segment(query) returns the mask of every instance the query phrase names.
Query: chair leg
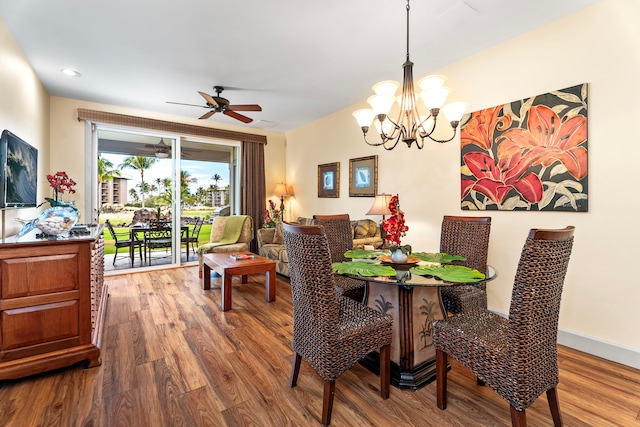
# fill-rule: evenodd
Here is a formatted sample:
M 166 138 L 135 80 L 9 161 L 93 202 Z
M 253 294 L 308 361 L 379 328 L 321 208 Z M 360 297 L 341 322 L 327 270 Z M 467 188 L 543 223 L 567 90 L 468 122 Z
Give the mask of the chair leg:
M 325 379 L 324 384 L 323 402 L 322 419 L 322 426 L 328 426 L 331 421 L 332 409 L 335 391 L 335 381 L 326 381 Z
M 380 348 L 380 382 L 381 380 L 380 389 L 381 395 L 383 399 L 387 399 L 390 394 L 390 345 L 386 345 Z
M 519 411 L 512 405 L 510 405 L 510 411 L 511 415 L 512 427 L 526 427 L 527 424 L 526 419 L 526 414 L 525 410 Z
M 446 409 L 447 403 L 447 366 L 448 358 L 447 353 L 441 350 L 437 349 L 436 352 L 436 360 L 437 404 L 438 408 L 442 410 Z
M 302 358 L 298 353 L 294 351 L 293 356 L 292 362 L 292 366 L 290 378 L 290 387 L 295 387 L 297 383 L 297 380 L 300 368 Z
M 113 260 L 113 265 L 115 265 L 115 262 L 117 258 L 118 248 L 116 245 L 115 252 Z
M 546 391 L 547 398 L 551 413 L 554 424 L 555 427 L 559 427 L 563 425 L 562 419 L 559 406 L 559 403 L 556 386 Z

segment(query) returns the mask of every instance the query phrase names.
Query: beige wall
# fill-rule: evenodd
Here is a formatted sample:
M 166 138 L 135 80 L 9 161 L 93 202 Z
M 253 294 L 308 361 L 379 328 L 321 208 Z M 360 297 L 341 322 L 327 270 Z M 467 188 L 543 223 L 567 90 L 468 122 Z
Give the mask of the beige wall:
M 265 150 L 266 176 L 266 187 L 268 192 L 285 179 L 285 138 L 283 133 L 268 131 L 237 126 L 226 126 L 217 122 L 160 114 L 151 112 L 93 103 L 67 98 L 51 97 L 51 121 L 50 134 L 52 150 L 51 155 L 51 170 L 66 170 L 78 183 L 76 195 L 67 198 L 71 200 L 75 199 L 82 213 L 84 209 L 83 195 L 86 190 L 83 179 L 84 175 L 85 138 L 84 131 L 85 123 L 77 120 L 77 108 L 85 108 L 170 121 L 264 135 L 268 138 Z
M 504 313 L 508 311 L 513 280 L 522 245 L 530 228 L 576 226 L 575 244 L 564 289 L 560 318 L 561 338 L 587 350 L 594 344 L 601 355 L 640 367 L 640 335 L 635 330 L 640 321 L 640 280 L 634 272 L 640 233 L 635 223 L 640 207 L 634 184 L 638 169 L 633 160 L 640 158 L 640 145 L 633 130 L 640 111 L 636 97 L 640 92 L 640 31 L 635 21 L 640 14 L 640 2 L 633 0 L 605 0 L 571 16 L 501 44 L 435 72 L 448 76 L 448 85 L 453 88 L 452 100 L 468 100 L 472 111 L 586 82 L 589 86 L 589 213 L 537 212 L 488 212 L 493 219 L 489 260 L 500 274 L 488 287 L 490 307 Z M 348 197 L 348 162 L 350 158 L 377 154 L 379 159 L 379 192 L 398 193 L 410 229 L 405 242 L 428 252 L 438 250 L 440 222 L 444 214 L 474 214 L 460 209 L 459 138 L 447 144 L 428 143 L 422 151 L 399 146 L 391 152 L 365 145 L 351 112 L 366 105 L 362 104 L 352 106 L 287 134 L 287 178 L 296 188 L 295 215 L 310 216 L 316 213 L 349 213 L 352 218 L 363 218 L 373 199 Z M 341 162 L 340 199 L 317 199 L 317 164 Z M 417 68 L 429 52 L 410 52 Z M 396 75 L 388 78 L 401 79 L 401 62 Z
M 49 96 L 46 90 L 37 77 L 27 59 L 4 23 L 0 17 L 0 131 L 7 129 L 38 149 L 38 199 L 44 201 L 44 196 L 51 196 L 46 178 L 49 168 L 49 138 L 48 134 L 49 116 Z M 37 216 L 39 209 L 29 208 L 23 209 L 7 209 L 3 211 L 0 226 L 2 230 L 2 236 L 9 236 L 15 234 L 21 229 L 21 225 L 15 221 L 16 218 L 31 219 Z

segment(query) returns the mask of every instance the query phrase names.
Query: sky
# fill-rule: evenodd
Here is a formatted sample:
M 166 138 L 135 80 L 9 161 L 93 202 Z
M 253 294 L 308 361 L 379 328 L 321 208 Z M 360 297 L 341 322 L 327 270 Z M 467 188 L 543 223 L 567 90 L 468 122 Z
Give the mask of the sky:
M 220 188 L 229 185 L 229 166 L 225 163 L 219 163 L 189 160 L 182 160 L 181 165 L 182 169 L 187 171 L 192 178 L 196 178 L 198 182 L 189 185 L 190 192 L 194 194 L 199 187 L 206 189 L 211 185 L 216 184 L 212 178 L 214 174 L 220 175 L 222 179 L 217 183 Z M 163 179 L 170 178 L 171 172 L 171 159 L 159 159 L 152 168 L 145 171 L 145 182 L 152 184 L 158 178 Z M 133 188 L 140 183 L 140 175 L 139 171 L 131 169 L 122 169 L 122 176 L 130 179 L 127 185 L 128 188 Z M 102 157 L 112 162 L 115 169 L 119 166 L 127 156 L 115 154 L 101 153 Z

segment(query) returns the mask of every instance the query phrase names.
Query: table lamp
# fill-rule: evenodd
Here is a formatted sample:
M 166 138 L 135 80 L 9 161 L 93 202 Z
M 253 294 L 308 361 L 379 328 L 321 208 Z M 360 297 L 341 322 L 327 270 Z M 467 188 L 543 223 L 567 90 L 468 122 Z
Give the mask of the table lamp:
M 392 195 L 384 193 L 376 195 L 373 204 L 369 210 L 366 214 L 369 215 L 382 215 L 382 222 L 380 223 L 381 235 L 383 242 L 383 248 L 386 244 L 385 238 L 386 234 L 383 228 L 382 224 L 385 219 L 385 215 L 390 215 L 389 204 Z
M 284 207 L 285 209 L 284 201 L 284 197 L 288 197 L 289 195 L 287 185 L 284 183 L 280 183 L 278 184 L 277 184 L 273 191 L 273 195 L 280 197 L 281 202 L 280 209 L 281 212 L 284 213 Z

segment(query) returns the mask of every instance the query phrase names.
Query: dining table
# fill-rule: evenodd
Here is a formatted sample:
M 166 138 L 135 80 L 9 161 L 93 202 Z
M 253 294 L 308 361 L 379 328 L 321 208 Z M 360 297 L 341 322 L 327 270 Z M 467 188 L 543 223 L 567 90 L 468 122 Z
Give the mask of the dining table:
M 488 266 L 486 274 L 458 265 L 451 265 L 452 256 L 447 254 L 414 253 L 407 263 L 394 264 L 384 251 L 370 251 L 373 256 L 340 263 L 334 263 L 334 272 L 365 281 L 366 289 L 363 302 L 367 306 L 381 312 L 392 315 L 393 321 L 393 330 L 391 348 L 391 385 L 401 389 L 419 389 L 435 380 L 435 351 L 432 335 L 432 326 L 434 321 L 444 319 L 447 314 L 442 301 L 441 290 L 446 287 L 488 282 L 498 275 L 493 267 Z M 379 358 L 377 353 L 372 353 L 360 361 L 362 365 L 375 373 L 379 368 Z M 367 251 L 348 251 L 345 255 L 351 259 L 350 252 L 362 256 Z M 385 268 L 384 274 L 376 274 L 381 268 Z M 453 256 L 453 260 L 462 258 Z
M 160 231 L 173 228 L 169 222 L 153 225 L 142 223 L 138 223 L 129 227 L 130 235 L 130 244 L 129 248 L 131 267 L 132 269 L 134 263 L 135 241 L 141 241 L 144 249 L 144 234 L 149 232 Z M 187 235 L 189 231 L 188 225 L 182 224 L 180 228 L 181 235 Z M 187 262 L 189 257 L 189 252 L 187 248 Z M 139 235 L 142 234 L 142 237 Z

